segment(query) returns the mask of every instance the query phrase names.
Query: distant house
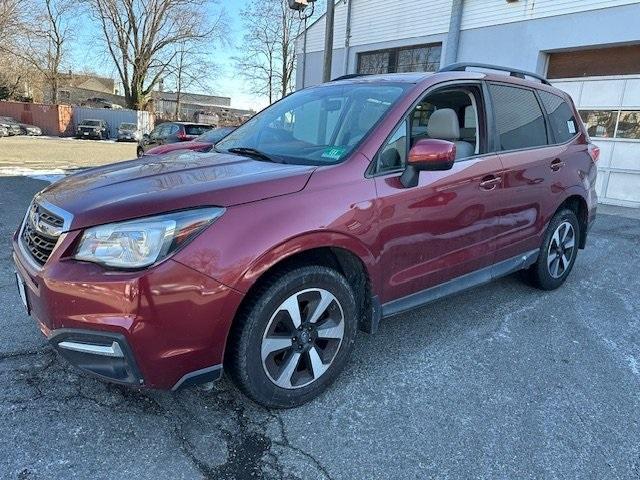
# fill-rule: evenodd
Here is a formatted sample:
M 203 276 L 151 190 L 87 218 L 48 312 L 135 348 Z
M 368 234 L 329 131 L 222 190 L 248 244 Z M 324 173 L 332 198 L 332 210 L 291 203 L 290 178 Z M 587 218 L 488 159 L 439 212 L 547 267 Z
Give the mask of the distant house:
M 58 103 L 73 105 L 81 105 L 91 99 L 99 98 L 120 106 L 125 106 L 124 97 L 119 95 L 116 85 L 116 81 L 112 78 L 98 76 L 90 74 L 78 73 L 70 72 L 62 76 L 59 84 Z M 50 91 L 45 96 L 50 98 Z

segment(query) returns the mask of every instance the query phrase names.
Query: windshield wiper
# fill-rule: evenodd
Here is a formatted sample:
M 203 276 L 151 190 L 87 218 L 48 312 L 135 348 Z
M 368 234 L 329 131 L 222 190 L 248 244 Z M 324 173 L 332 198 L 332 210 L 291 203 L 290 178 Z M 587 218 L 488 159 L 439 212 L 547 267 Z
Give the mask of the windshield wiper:
M 264 161 L 276 163 L 283 163 L 279 161 L 259 150 L 253 148 L 247 147 L 238 147 L 234 148 L 227 149 L 227 152 L 236 154 L 245 155 L 257 159 Z

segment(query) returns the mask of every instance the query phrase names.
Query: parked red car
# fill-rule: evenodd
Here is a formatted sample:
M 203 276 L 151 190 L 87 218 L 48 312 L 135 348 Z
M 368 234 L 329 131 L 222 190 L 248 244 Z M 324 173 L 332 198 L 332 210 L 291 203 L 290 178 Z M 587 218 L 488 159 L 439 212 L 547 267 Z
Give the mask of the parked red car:
M 314 398 L 334 380 L 346 364 L 359 329 L 373 334 L 380 320 L 521 269 L 532 284 L 549 291 L 566 281 L 596 215 L 596 147 L 591 143 L 569 96 L 532 74 L 509 70 L 510 74 L 469 72 L 470 65 L 456 65 L 438 73 L 367 76 L 338 80 L 294 93 L 259 114 L 216 145 L 210 154 L 153 157 L 102 167 L 68 177 L 37 193 L 12 243 L 21 297 L 53 347 L 71 363 L 102 378 L 128 385 L 172 389 L 219 378 L 223 368 L 246 394 L 267 407 L 292 407 Z
M 211 150 L 214 144 L 218 142 L 235 130 L 235 127 L 219 127 L 208 131 L 191 141 L 161 145 L 150 149 L 143 153 L 143 155 L 157 155 L 164 154 L 180 150 L 188 150 L 200 152 L 207 152 Z
M 136 151 L 137 157 L 141 157 L 149 150 L 160 146 L 177 143 L 194 141 L 198 137 L 214 128 L 212 125 L 184 122 L 166 122 L 158 125 L 148 134 L 144 134 L 140 139 Z

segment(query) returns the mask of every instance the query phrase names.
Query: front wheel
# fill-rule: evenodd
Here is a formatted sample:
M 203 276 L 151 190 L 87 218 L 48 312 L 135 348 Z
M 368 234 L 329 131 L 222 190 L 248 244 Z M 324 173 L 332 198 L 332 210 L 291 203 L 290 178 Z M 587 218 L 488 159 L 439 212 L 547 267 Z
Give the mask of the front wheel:
M 566 280 L 574 265 L 577 255 L 580 238 L 580 230 L 578 220 L 574 212 L 567 209 L 563 209 L 555 214 L 550 223 L 543 242 L 537 262 L 525 272 L 526 278 L 535 286 L 544 290 L 553 290 L 559 288 Z
M 290 270 L 266 280 L 241 312 L 232 332 L 226 367 L 237 386 L 253 400 L 267 407 L 288 408 L 306 403 L 320 394 L 334 381 L 345 366 L 355 340 L 357 328 L 357 309 L 354 295 L 345 278 L 333 269 L 321 266 L 308 266 Z
M 140 147 L 138 147 L 137 150 L 137 157 L 139 158 L 143 156 L 144 154 L 144 150 Z

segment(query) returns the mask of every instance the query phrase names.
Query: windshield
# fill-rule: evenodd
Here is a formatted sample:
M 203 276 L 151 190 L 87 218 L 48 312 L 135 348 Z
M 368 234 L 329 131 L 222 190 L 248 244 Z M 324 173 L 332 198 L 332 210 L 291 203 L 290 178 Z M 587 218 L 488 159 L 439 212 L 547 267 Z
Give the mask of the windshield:
M 100 121 L 96 120 L 87 120 L 81 123 L 83 124 L 80 125 L 89 126 L 100 126 Z
M 410 85 L 401 83 L 373 84 L 329 84 L 296 92 L 261 112 L 216 145 L 216 150 L 225 152 L 235 148 L 245 148 L 254 149 L 285 163 L 320 165 L 336 164 L 345 159 L 366 136 L 406 89 Z
M 211 143 L 215 144 L 221 140 L 234 130 L 233 128 L 216 128 L 207 132 L 195 139 L 196 142 Z
M 137 126 L 135 124 L 131 123 L 122 123 L 119 128 L 123 130 L 136 130 L 137 128 Z

